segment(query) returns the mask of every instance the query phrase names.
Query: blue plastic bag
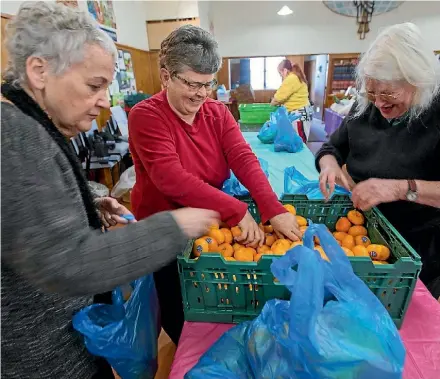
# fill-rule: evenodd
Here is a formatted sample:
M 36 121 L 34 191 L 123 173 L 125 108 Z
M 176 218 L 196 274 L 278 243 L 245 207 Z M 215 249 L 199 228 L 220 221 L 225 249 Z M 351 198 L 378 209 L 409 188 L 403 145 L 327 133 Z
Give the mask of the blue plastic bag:
M 291 301 L 274 299 L 267 302 L 261 313 L 255 320 L 243 323 L 225 333 L 202 357 L 198 363 L 184 378 L 189 379 L 233 378 L 238 379 L 275 378 L 310 379 L 332 378 L 351 379 L 398 379 L 402 377 L 405 355 L 405 349 L 393 321 L 379 300 L 353 271 L 350 261 L 324 225 L 310 225 L 305 234 L 303 246 L 296 246 L 284 256 L 273 261 L 271 268 L 275 277 L 291 291 Z M 317 251 L 313 250 L 315 234 L 331 262 L 323 261 Z
M 222 191 L 230 195 L 235 196 L 244 196 L 249 194 L 248 190 L 238 179 L 231 170 L 230 177 L 223 183 Z M 263 171 L 268 179 L 269 176 L 269 166 L 268 162 L 263 159 L 258 158 Z
M 278 108 L 276 113 L 277 127 L 278 131 L 274 143 L 274 148 L 275 152 L 280 152 L 285 151 L 291 153 L 295 153 L 301 151 L 303 148 L 303 142 L 300 136 L 296 132 L 293 127 L 288 114 L 287 109 L 283 106 Z
M 319 181 L 315 180 L 309 180 L 300 172 L 293 166 L 287 167 L 284 171 L 284 194 L 305 194 L 310 199 L 323 199 L 325 198 L 321 191 L 319 187 Z M 348 195 L 351 193 L 344 188 L 338 185 L 336 185 L 333 193 L 331 197 L 334 195 Z
M 132 293 L 128 300 L 124 303 L 123 293 L 121 288 L 114 290 L 112 296 L 113 304 L 94 304 L 87 307 L 76 314 L 73 319 L 73 327 L 84 336 L 86 347 L 91 354 L 105 358 L 122 379 L 147 379 L 154 378 L 157 368 L 157 341 L 160 330 L 158 301 L 153 276 L 148 275 L 131 283 Z

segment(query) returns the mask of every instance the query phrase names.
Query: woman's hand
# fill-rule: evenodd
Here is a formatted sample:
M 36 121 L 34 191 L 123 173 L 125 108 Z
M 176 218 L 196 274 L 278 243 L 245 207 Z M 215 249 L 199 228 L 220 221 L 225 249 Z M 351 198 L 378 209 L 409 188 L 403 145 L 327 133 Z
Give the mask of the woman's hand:
M 240 236 L 236 237 L 236 241 L 245 245 L 250 245 L 248 246 L 254 247 L 263 245 L 265 237 L 264 233 L 259 227 L 254 219 L 251 214 L 247 211 L 243 219 L 239 222 L 238 226 L 239 226 L 242 232 Z
M 352 185 L 344 172 L 339 165 L 334 157 L 330 155 L 325 155 L 320 159 L 319 163 L 321 170 L 319 178 L 320 189 L 324 196 L 327 201 L 330 198 L 334 191 L 336 183 L 342 186 L 346 189 L 350 191 Z
M 170 212 L 173 217 L 180 228 L 184 234 L 188 236 L 188 238 L 197 238 L 205 234 L 211 226 L 220 222 L 220 216 L 217 212 L 210 210 L 201 209 L 193 208 L 184 208 L 176 210 Z
M 297 241 L 302 238 L 302 234 L 299 229 L 296 218 L 293 214 L 287 212 L 278 215 L 269 220 L 275 232 L 279 238 L 285 237 L 293 241 Z
M 352 200 L 355 207 L 361 210 L 368 210 L 382 203 L 386 203 L 400 200 L 404 198 L 407 188 L 406 182 L 401 180 L 393 180 L 372 178 L 365 181 L 361 182 L 355 186 L 352 192 Z
M 121 204 L 115 199 L 110 197 L 103 197 L 95 200 L 96 204 L 98 205 L 98 209 L 103 225 L 107 228 L 115 225 L 119 223 L 124 224 L 135 222 L 134 216 L 132 222 L 120 216 L 129 215 L 133 216 L 131 212 L 127 208 Z

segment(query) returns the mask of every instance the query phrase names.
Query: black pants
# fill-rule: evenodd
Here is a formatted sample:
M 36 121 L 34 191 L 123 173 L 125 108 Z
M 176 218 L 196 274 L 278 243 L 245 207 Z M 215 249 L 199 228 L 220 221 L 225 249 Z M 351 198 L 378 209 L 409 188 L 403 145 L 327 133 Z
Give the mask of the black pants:
M 440 226 L 435 225 L 427 228 L 421 231 L 413 232 L 409 232 L 401 231 L 401 233 L 407 241 L 421 257 L 423 266 L 420 275 L 420 279 L 427 287 L 433 296 L 437 299 L 440 297 Z
M 161 325 L 172 341 L 177 345 L 183 328 L 184 320 L 183 303 L 181 293 L 181 289 L 178 272 L 177 261 L 173 261 L 173 262 L 154 273 L 154 277 L 160 308 Z

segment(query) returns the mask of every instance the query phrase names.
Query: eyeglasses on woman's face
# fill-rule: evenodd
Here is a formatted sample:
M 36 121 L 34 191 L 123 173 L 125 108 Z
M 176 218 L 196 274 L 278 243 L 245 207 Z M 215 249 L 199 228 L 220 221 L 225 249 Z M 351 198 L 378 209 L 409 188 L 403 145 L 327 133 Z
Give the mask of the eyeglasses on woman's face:
M 360 96 L 367 98 L 370 101 L 374 103 L 379 99 L 385 102 L 393 103 L 399 101 L 399 94 L 395 93 L 376 93 L 372 91 L 365 91 L 367 92 L 362 92 L 361 91 Z
M 217 80 L 214 79 L 208 82 L 203 83 L 189 80 L 184 78 L 177 74 L 174 74 L 175 79 L 176 78 L 187 87 L 190 91 L 195 93 L 199 91 L 203 88 L 205 88 L 206 92 L 209 93 L 216 89 L 218 84 Z

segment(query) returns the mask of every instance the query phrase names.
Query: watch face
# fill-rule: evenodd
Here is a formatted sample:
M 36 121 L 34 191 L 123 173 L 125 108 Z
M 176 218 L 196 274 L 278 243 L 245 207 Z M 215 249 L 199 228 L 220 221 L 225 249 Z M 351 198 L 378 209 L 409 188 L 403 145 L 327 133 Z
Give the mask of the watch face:
M 415 192 L 409 191 L 406 196 L 409 201 L 416 201 L 417 199 L 417 193 Z

